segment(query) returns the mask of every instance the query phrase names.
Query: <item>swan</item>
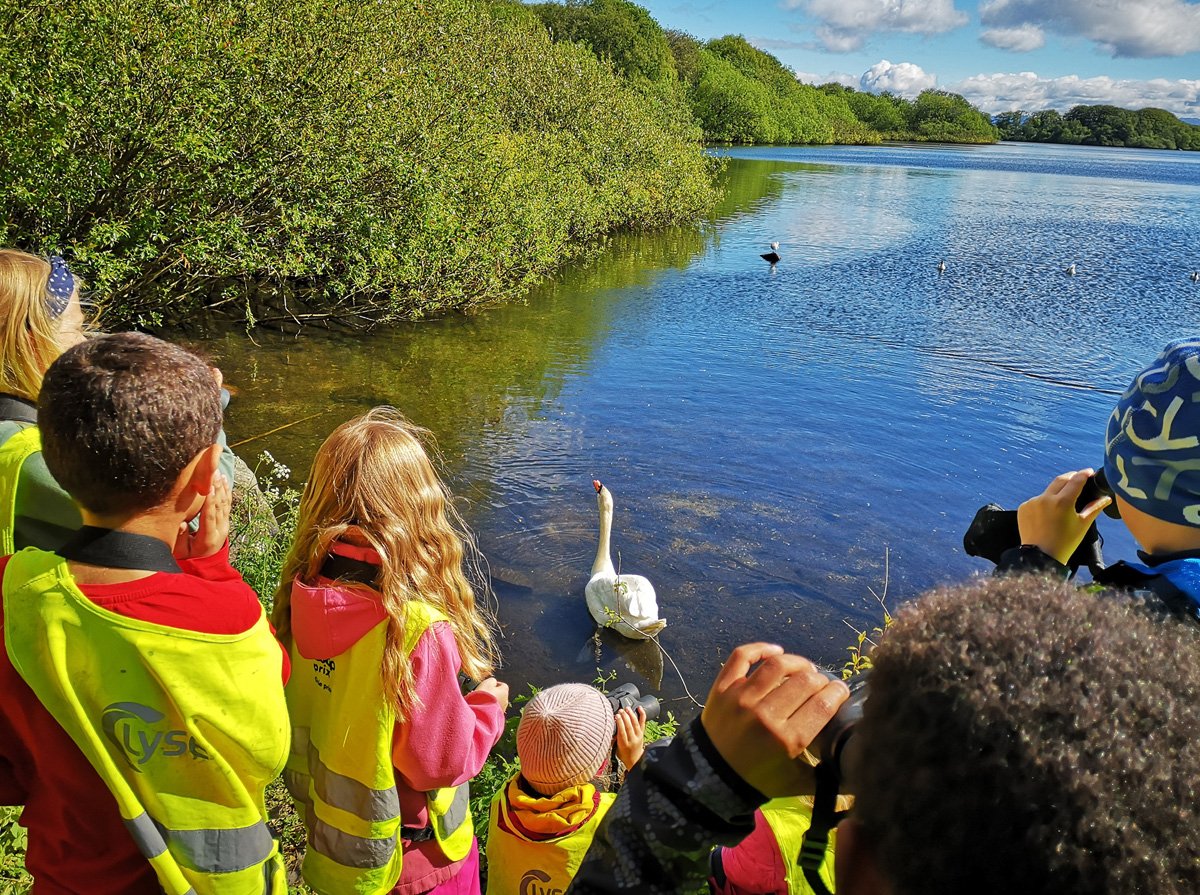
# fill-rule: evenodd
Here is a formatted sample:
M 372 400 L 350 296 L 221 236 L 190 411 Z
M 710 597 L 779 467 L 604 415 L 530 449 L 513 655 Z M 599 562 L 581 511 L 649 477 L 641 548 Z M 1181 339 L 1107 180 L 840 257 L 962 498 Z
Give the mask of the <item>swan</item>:
M 760 257 L 768 261 L 773 267 L 780 259 L 780 255 L 778 254 L 779 242 L 773 242 L 769 244 L 770 252 L 761 254 Z
M 1070 276 L 1076 276 L 1076 263 L 1072 262 L 1068 267 L 1064 268 L 1064 273 Z
M 592 481 L 596 491 L 600 518 L 599 542 L 590 577 L 585 589 L 585 598 L 590 614 L 599 626 L 612 628 L 625 637 L 640 640 L 649 640 L 666 626 L 666 621 L 659 617 L 656 596 L 652 584 L 643 576 L 622 574 L 618 576 L 611 559 L 610 539 L 613 511 L 612 494 L 597 480 Z
M 938 273 L 941 274 L 945 272 L 947 268 L 946 261 L 945 263 L 944 259 L 939 261 L 937 268 Z

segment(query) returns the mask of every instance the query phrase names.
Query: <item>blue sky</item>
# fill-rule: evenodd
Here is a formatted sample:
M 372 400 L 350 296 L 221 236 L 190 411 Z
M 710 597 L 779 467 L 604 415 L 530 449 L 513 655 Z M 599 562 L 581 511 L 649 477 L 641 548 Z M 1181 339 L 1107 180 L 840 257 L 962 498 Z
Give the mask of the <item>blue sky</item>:
M 1186 117 L 1200 118 L 1200 0 L 732 0 L 639 0 L 664 27 L 682 30 L 704 39 L 736 32 L 780 58 L 807 81 L 836 80 L 863 90 L 889 90 L 911 96 L 928 87 L 954 90 L 989 113 L 1013 109 L 1066 109 L 1078 103 L 1110 103 L 1131 108 L 1157 106 Z

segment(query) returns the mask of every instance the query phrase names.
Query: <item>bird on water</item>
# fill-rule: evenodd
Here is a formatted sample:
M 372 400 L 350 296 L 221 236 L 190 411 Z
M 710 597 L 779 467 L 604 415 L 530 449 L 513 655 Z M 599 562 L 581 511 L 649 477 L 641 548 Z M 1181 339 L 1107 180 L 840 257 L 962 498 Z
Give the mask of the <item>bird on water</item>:
M 1064 268 L 1064 273 L 1070 276 L 1075 276 L 1077 271 L 1076 270 L 1076 263 L 1072 262 L 1068 267 Z
M 944 259 L 939 261 L 937 268 L 938 273 L 941 274 L 945 272 L 947 268 L 946 261 L 945 263 Z
M 1200 283 L 1200 270 L 1194 270 L 1190 276 L 1190 280 L 1194 283 Z
M 779 242 L 773 242 L 769 244 L 770 252 L 761 254 L 760 257 L 767 261 L 773 266 L 779 262 L 781 256 L 778 254 Z

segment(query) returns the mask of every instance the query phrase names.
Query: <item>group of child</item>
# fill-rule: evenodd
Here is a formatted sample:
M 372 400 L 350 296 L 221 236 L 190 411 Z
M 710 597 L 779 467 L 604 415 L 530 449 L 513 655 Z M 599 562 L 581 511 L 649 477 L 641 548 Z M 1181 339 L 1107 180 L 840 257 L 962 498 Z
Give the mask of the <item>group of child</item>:
M 0 409 L 0 520 L 4 650 L 0 654 L 0 805 L 21 805 L 30 836 L 26 862 L 38 893 L 285 893 L 287 874 L 265 811 L 265 787 L 281 774 L 308 831 L 301 875 L 316 892 L 478 893 L 480 863 L 466 791 L 502 734 L 509 688 L 491 676 L 497 659 L 492 619 L 465 574 L 474 546 L 423 446 L 425 433 L 391 408 L 379 408 L 339 426 L 316 452 L 269 623 L 255 594 L 228 562 L 230 484 L 223 441 L 220 373 L 178 346 L 136 332 L 86 338 L 77 280 L 63 261 L 0 250 L 0 294 L 4 312 Z M 500 895 L 565 891 L 615 798 L 595 785 L 614 753 L 630 768 L 642 758 L 646 715 L 613 708 L 594 687 L 565 683 L 539 692 L 525 707 L 516 736 L 521 769 L 493 799 L 488 842 L 488 893 Z M 1200 438 L 1182 431 L 1200 387 L 1200 343 L 1180 343 L 1137 380 L 1115 413 L 1106 454 L 1121 510 L 1148 551 L 1139 581 L 1195 602 L 1200 561 L 1200 488 L 1192 487 Z M 762 805 L 751 837 L 711 858 L 713 889 L 728 893 L 809 891 L 793 864 L 812 809 L 792 796 Z M 1045 494 L 1021 506 L 1022 549 L 1007 564 L 1057 568 L 1110 497 L 1076 510 L 1084 472 L 1059 478 Z M 735 767 L 734 783 L 758 802 L 773 789 Z M 703 736 L 712 762 L 722 766 L 724 727 L 711 723 Z

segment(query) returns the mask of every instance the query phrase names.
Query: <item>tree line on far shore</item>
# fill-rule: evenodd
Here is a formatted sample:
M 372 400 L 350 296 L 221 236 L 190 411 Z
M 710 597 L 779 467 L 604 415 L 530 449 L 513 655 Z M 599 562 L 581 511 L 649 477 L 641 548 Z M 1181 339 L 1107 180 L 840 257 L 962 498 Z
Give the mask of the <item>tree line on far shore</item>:
M 927 89 L 914 102 L 892 94 L 873 95 L 836 84 L 814 86 L 800 82 L 792 71 L 772 55 L 751 45 L 743 36 L 731 35 L 703 42 L 683 32 L 663 29 L 644 9 L 629 0 L 570 0 L 532 5 L 555 41 L 584 44 L 626 77 L 684 105 L 702 129 L 707 142 L 742 144 L 867 144 L 890 140 L 991 143 L 999 138 L 988 117 L 956 94 Z M 505 0 L 515 6 L 520 0 Z
M 1062 114 L 1054 110 L 1036 112 L 1012 111 L 995 115 L 994 121 L 1003 139 L 1014 141 L 1179 150 L 1200 150 L 1200 127 L 1183 121 L 1168 111 L 1156 108 L 1147 108 L 1135 111 L 1108 105 L 1078 105 Z

